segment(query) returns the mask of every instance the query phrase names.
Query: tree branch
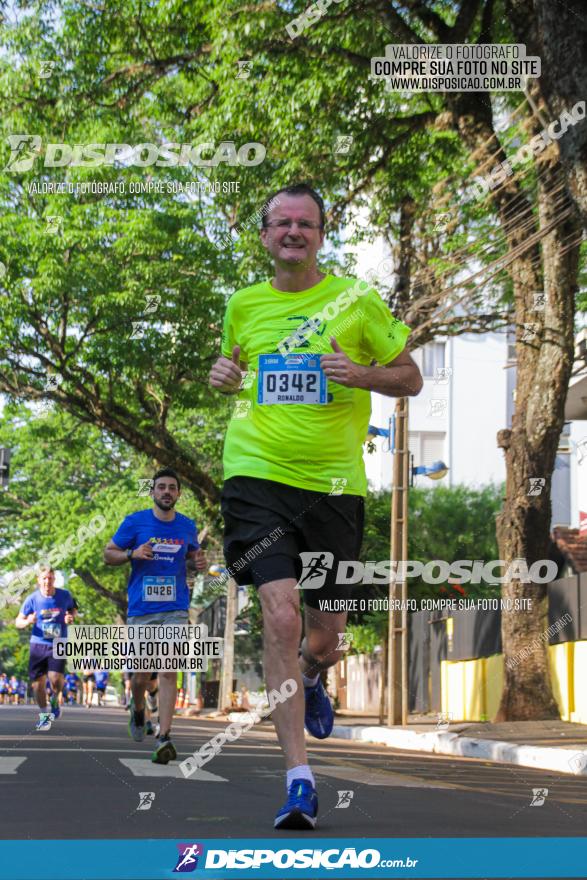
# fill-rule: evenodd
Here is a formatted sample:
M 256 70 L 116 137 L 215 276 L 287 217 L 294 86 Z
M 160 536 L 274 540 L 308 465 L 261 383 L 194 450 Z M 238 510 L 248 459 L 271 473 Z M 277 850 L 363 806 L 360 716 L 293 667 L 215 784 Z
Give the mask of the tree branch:
M 126 593 L 115 592 L 107 588 L 97 580 L 89 570 L 75 567 L 74 571 L 86 585 L 92 589 L 102 597 L 114 603 L 123 616 L 126 616 L 127 606 L 127 600 Z

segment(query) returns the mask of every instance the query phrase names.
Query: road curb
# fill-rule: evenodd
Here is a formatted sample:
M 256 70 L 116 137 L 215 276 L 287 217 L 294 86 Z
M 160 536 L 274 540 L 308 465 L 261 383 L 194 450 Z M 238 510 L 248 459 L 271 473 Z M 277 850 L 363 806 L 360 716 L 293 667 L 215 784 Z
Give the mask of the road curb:
M 410 730 L 395 730 L 379 727 L 334 725 L 332 736 L 340 738 L 383 745 L 392 748 L 454 756 L 475 758 L 495 762 L 565 773 L 570 775 L 587 776 L 587 750 L 577 750 L 562 748 L 532 746 L 488 739 L 476 739 L 449 732 L 432 732 L 420 733 Z

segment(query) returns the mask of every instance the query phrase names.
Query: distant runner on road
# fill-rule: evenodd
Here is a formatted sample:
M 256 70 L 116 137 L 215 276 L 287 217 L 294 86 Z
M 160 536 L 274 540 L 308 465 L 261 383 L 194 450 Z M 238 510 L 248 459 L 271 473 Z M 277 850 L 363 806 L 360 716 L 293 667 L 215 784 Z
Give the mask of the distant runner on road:
M 58 637 L 65 638 L 67 634 L 67 626 L 73 623 L 77 613 L 74 600 L 70 592 L 66 589 L 55 587 L 55 572 L 51 567 L 44 567 L 38 574 L 38 589 L 24 600 L 15 622 L 16 628 L 23 629 L 33 625 L 30 642 L 29 676 L 35 698 L 40 710 L 39 720 L 36 726 L 38 730 L 50 730 L 52 720 L 57 719 L 60 714 L 59 701 L 58 697 L 63 688 L 64 681 L 65 659 L 57 659 L 53 657 L 53 640 Z M 46 689 L 47 677 L 51 686 L 50 711 L 47 711 L 47 696 Z
M 95 680 L 95 673 L 88 667 L 83 667 L 82 671 L 83 681 L 82 688 L 83 686 L 83 705 L 87 708 L 91 708 L 93 704 L 93 691 Z
M 189 591 L 186 576 L 186 560 L 193 559 L 199 572 L 207 569 L 206 557 L 198 542 L 196 525 L 193 520 L 173 510 L 182 492 L 178 474 L 171 468 L 162 468 L 153 477 L 151 493 L 154 507 L 128 515 L 104 550 L 104 559 L 107 565 L 131 565 L 128 587 L 128 625 L 188 624 Z M 178 756 L 169 736 L 177 693 L 177 672 L 159 671 L 159 719 L 160 729 L 156 747 L 150 759 L 155 763 L 166 764 Z M 131 682 L 132 694 L 129 722 L 129 734 L 137 743 L 143 740 L 145 733 L 145 690 L 151 678 L 151 672 L 133 673 Z
M 19 681 L 17 677 L 13 675 L 10 679 L 9 684 L 9 692 L 12 699 L 11 701 L 14 705 L 18 703 L 18 687 Z
M 6 673 L 0 673 L 0 704 L 9 703 L 9 681 Z
M 64 699 L 68 705 L 72 705 L 77 704 L 80 681 L 79 676 L 75 673 L 67 673 L 65 676 L 65 680 L 63 692 Z
M 104 706 L 104 697 L 109 676 L 108 671 L 103 670 L 99 670 L 94 673 L 94 675 L 98 700 L 98 706 Z

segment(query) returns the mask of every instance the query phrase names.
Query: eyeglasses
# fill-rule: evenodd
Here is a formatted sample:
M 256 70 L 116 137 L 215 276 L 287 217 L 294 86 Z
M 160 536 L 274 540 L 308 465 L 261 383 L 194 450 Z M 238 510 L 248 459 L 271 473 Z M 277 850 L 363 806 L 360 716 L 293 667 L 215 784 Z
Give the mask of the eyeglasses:
M 300 229 L 309 230 L 313 230 L 321 228 L 323 226 L 319 223 L 303 220 L 297 221 L 289 219 L 283 219 L 275 221 L 266 224 L 266 227 L 282 229 L 288 228 L 289 230 L 295 223 Z

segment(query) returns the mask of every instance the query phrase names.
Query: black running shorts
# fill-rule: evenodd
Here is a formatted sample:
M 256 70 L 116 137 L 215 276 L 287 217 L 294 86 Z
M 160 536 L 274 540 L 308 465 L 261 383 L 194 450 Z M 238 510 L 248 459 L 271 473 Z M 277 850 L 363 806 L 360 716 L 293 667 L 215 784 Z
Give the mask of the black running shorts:
M 33 642 L 31 641 L 30 645 L 29 668 L 29 680 L 35 681 L 44 676 L 50 671 L 62 674 L 64 673 L 66 663 L 65 659 L 57 659 L 53 657 L 53 646 L 49 644 Z
M 303 489 L 268 480 L 238 475 L 227 480 L 222 491 L 221 508 L 225 525 L 224 548 L 227 567 L 239 585 L 253 584 L 257 587 L 274 580 L 292 578 L 297 580 L 303 592 L 305 604 L 319 609 L 321 601 L 327 599 L 349 599 L 354 584 L 337 584 L 338 561 L 357 560 L 362 542 L 364 519 L 364 497 L 354 495 L 335 495 Z

